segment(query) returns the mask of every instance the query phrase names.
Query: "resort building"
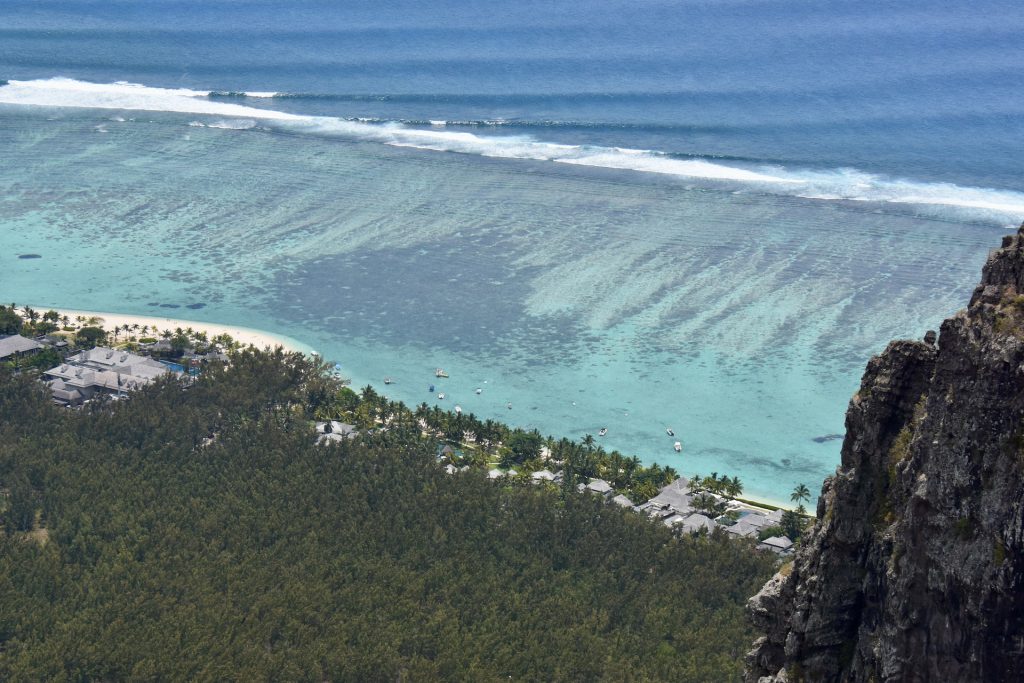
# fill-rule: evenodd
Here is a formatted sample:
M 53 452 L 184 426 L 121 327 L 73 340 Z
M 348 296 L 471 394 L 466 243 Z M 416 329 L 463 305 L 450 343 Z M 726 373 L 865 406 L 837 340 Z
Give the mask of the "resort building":
M 788 537 L 782 536 L 774 536 L 766 539 L 757 545 L 757 549 L 762 550 L 770 550 L 784 556 L 792 553 L 794 544 Z
M 20 355 L 30 355 L 42 349 L 43 345 L 35 341 L 19 335 L 12 335 L 0 338 L 0 361 L 5 361 Z
M 71 356 L 62 364 L 44 373 L 55 401 L 67 405 L 77 405 L 98 395 L 119 396 L 141 387 L 170 372 L 169 367 L 152 359 L 103 347 L 97 347 Z
M 542 469 L 531 474 L 532 481 L 543 481 L 554 482 L 559 479 L 556 474 L 546 469 Z
M 316 431 L 319 435 L 318 440 L 319 443 L 326 443 L 332 441 L 340 441 L 354 438 L 359 434 L 354 425 L 333 420 L 325 422 L 316 422 Z
M 579 484 L 577 488 L 581 491 L 585 490 L 590 492 L 595 493 L 607 498 L 614 494 L 614 489 L 607 481 L 600 479 L 592 479 L 588 484 Z

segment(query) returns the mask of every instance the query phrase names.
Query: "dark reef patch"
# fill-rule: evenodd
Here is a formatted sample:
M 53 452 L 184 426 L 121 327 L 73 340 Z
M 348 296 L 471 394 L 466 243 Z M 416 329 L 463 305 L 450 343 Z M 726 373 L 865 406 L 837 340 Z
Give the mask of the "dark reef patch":
M 317 325 L 338 335 L 356 334 L 397 346 L 411 343 L 450 350 L 455 353 L 502 354 L 503 361 L 532 366 L 563 362 L 588 352 L 580 320 L 561 314 L 537 316 L 528 314 L 523 303 L 529 296 L 529 284 L 539 269 L 510 266 L 516 256 L 500 243 L 483 245 L 480 255 L 466 255 L 464 242 L 454 238 L 425 245 L 327 256 L 278 273 L 273 306 L 280 315 L 306 325 Z M 507 258 L 494 258 L 496 252 Z
M 22 254 L 17 256 L 20 259 L 38 259 L 43 257 L 39 254 Z
M 822 436 L 814 437 L 812 440 L 817 443 L 824 443 L 829 441 L 841 439 L 843 438 L 843 434 L 828 434 Z
M 158 305 L 162 308 L 169 308 L 173 309 L 180 308 L 179 304 L 166 303 L 162 303 Z
M 205 307 L 207 305 L 204 303 L 192 303 L 194 304 L 189 304 L 185 306 L 186 308 L 195 310 L 200 309 Z

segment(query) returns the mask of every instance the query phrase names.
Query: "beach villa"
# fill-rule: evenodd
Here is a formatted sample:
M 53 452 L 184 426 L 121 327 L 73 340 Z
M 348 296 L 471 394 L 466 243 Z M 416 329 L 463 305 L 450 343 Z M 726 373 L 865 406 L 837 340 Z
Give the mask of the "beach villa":
M 145 385 L 170 372 L 169 368 L 158 361 L 127 352 L 103 347 L 97 347 L 71 356 L 63 364 L 44 372 L 55 402 L 66 405 L 77 405 L 98 395 L 110 395 L 117 396 Z
M 35 341 L 19 335 L 11 335 L 0 338 L 0 361 L 8 360 L 23 355 L 29 355 L 38 351 L 45 346 Z

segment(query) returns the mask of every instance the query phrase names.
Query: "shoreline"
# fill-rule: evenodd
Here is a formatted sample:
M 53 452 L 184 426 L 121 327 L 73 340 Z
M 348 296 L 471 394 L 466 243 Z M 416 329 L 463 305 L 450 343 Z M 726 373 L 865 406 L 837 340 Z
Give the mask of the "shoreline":
M 42 313 L 51 309 L 72 319 L 79 316 L 100 318 L 105 326 L 135 325 L 146 325 L 159 330 L 190 327 L 194 330 L 204 332 L 211 337 L 227 333 L 236 341 L 245 346 L 252 345 L 259 349 L 281 346 L 287 351 L 295 351 L 310 355 L 317 353 L 312 347 L 293 338 L 249 327 L 150 315 L 139 315 L 32 305 L 31 307 Z M 741 502 L 747 506 L 763 509 L 793 509 L 792 505 L 770 497 L 743 494 Z M 663 464 L 657 458 L 652 461 Z M 687 476 L 681 472 L 681 476 Z
M 89 318 L 99 318 L 105 328 L 127 324 L 145 326 L 159 330 L 191 327 L 195 331 L 204 332 L 211 337 L 227 333 L 237 342 L 245 346 L 252 345 L 259 349 L 281 346 L 287 351 L 295 351 L 310 355 L 316 353 L 312 347 L 293 338 L 257 329 L 236 325 L 231 325 L 151 315 L 139 315 L 97 311 L 92 311 L 44 306 L 30 306 L 41 313 L 52 310 L 73 319 L 78 316 Z

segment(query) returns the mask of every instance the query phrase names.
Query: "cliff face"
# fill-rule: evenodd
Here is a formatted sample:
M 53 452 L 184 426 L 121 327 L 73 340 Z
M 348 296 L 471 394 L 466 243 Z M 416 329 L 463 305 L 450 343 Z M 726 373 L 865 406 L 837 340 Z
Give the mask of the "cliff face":
M 787 576 L 777 575 L 749 603 L 754 622 L 764 633 L 747 659 L 746 681 L 1015 681 L 1024 677 L 1024 390 L 1024 227 L 990 255 L 968 308 L 943 322 L 937 345 L 931 332 L 923 342 L 897 341 L 869 362 L 860 388 L 849 406 L 840 468 L 824 484 L 815 523 Z

